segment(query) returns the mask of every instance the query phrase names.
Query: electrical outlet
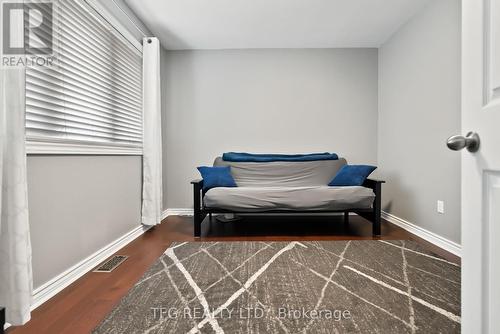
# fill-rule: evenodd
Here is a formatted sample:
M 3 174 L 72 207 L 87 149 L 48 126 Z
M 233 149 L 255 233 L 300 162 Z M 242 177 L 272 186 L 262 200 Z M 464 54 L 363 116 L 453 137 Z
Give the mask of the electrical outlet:
M 437 212 L 441 214 L 444 214 L 444 201 L 440 200 L 438 200 L 437 203 Z

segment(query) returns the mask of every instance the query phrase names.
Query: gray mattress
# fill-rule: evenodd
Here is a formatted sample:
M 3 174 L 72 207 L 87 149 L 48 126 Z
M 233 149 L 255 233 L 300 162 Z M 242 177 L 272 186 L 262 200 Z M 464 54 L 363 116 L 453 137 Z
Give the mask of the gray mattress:
M 372 207 L 373 201 L 375 196 L 372 190 L 368 188 L 358 186 L 354 187 L 332 187 L 322 186 L 280 187 L 275 186 L 267 187 L 242 187 L 230 188 L 222 187 L 210 189 L 205 195 L 204 199 L 204 203 L 207 208 L 215 208 L 239 212 L 251 212 L 287 210 L 294 211 L 331 211 L 351 209 L 368 209 Z
M 347 163 L 345 159 L 318 161 L 296 162 L 268 162 L 264 163 L 246 162 L 228 162 L 219 157 L 214 162 L 214 166 L 230 166 L 232 176 L 239 187 L 233 188 L 213 188 L 206 192 L 204 199 L 205 207 L 241 212 L 278 211 L 331 211 L 351 209 L 368 209 L 372 207 L 375 195 L 371 189 L 363 187 L 331 187 L 327 186 L 339 169 Z
M 347 163 L 345 159 L 318 161 L 296 162 L 268 162 L 264 163 L 246 162 L 230 162 L 224 161 L 219 156 L 214 162 L 214 166 L 230 166 L 232 176 L 239 187 L 298 187 L 325 186 L 331 181 L 341 167 Z

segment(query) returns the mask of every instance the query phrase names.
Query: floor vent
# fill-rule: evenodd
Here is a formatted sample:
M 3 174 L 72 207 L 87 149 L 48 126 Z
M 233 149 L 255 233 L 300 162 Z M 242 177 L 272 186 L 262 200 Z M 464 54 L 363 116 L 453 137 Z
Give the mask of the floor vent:
M 122 255 L 114 255 L 114 256 L 107 260 L 94 270 L 94 272 L 111 272 L 116 268 L 128 258 L 128 256 Z

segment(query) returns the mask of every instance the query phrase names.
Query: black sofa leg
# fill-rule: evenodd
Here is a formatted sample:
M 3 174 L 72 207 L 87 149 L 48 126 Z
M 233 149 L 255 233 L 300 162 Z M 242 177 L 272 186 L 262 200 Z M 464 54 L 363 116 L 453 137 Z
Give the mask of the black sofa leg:
M 381 183 L 377 183 L 374 190 L 376 196 L 374 201 L 373 208 L 373 232 L 372 232 L 374 236 L 380 236 L 381 234 Z
M 347 212 L 344 212 L 344 218 L 343 216 L 344 226 L 347 227 L 348 227 L 349 223 L 349 212 L 345 211 Z
M 380 236 L 381 234 L 381 223 L 380 212 L 377 214 L 376 212 L 375 215 L 373 223 L 373 230 L 372 234 L 375 236 Z
M 199 238 L 201 235 L 201 224 L 203 219 L 203 215 L 200 213 L 195 213 L 194 216 L 194 236 L 195 238 Z
M 193 209 L 194 209 L 193 221 L 194 225 L 194 237 L 198 239 L 201 235 L 201 225 L 206 213 L 203 212 L 201 201 L 201 184 L 199 183 L 193 183 L 194 187 Z

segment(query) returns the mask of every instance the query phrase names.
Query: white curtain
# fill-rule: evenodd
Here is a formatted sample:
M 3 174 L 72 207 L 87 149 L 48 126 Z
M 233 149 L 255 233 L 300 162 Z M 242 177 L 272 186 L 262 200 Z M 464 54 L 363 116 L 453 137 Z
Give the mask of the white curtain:
M 143 43 L 143 131 L 143 191 L 142 214 L 142 223 L 145 225 L 155 225 L 161 223 L 162 201 L 162 148 L 161 125 L 161 95 L 160 72 L 160 45 L 157 38 L 144 38 Z
M 32 283 L 31 248 L 29 232 L 26 163 L 25 134 L 25 70 L 20 68 L 0 69 L 0 194 L 0 306 L 6 307 L 6 321 L 14 325 L 22 325 L 30 319 L 30 309 L 32 297 Z

